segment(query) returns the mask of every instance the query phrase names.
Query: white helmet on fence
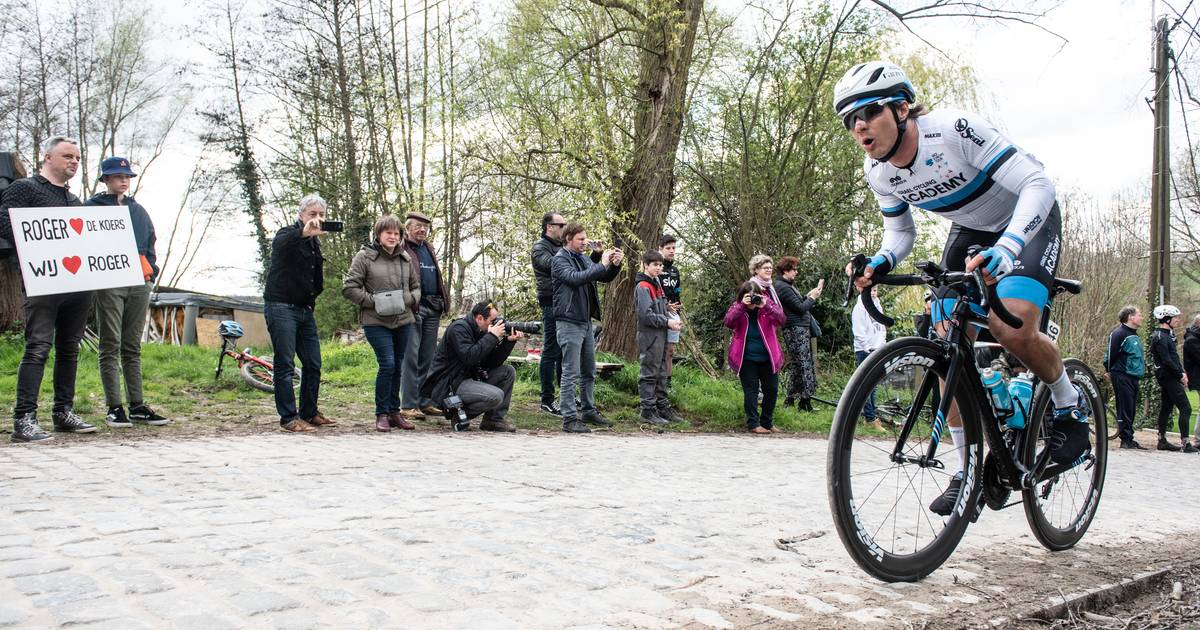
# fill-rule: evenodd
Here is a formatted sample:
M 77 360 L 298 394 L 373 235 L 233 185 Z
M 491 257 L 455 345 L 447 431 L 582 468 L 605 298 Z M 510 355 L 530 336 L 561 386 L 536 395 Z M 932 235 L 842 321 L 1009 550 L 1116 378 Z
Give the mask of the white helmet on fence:
M 1154 308 L 1152 313 L 1156 321 L 1162 321 L 1180 315 L 1180 310 L 1175 306 L 1167 304 L 1163 304 Z

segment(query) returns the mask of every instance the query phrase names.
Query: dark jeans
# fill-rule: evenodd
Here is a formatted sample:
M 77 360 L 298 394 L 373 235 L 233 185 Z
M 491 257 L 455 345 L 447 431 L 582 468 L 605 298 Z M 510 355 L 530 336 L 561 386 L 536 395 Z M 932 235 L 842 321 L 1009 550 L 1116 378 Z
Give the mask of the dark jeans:
M 770 361 L 756 361 L 745 359 L 738 374 L 743 390 L 743 404 L 748 428 L 753 429 L 759 426 L 769 429 L 773 427 L 773 413 L 776 405 L 779 381 L 778 376 L 772 368 Z M 763 395 L 761 417 L 758 408 L 758 396 L 761 387 Z
M 1161 400 L 1158 421 L 1159 438 L 1165 438 L 1171 416 L 1176 407 L 1179 411 L 1179 429 L 1183 440 L 1187 440 L 1189 436 L 1188 430 L 1191 413 L 1191 406 L 1183 385 L 1178 379 L 1158 379 L 1161 390 Z
M 1123 372 L 1113 371 L 1110 375 L 1114 391 L 1118 427 L 1121 443 L 1127 443 L 1133 440 L 1133 422 L 1136 411 L 1138 392 L 1138 379 Z
M 281 424 L 297 418 L 310 419 L 318 414 L 317 402 L 320 384 L 321 364 L 319 337 L 313 311 L 308 307 L 276 302 L 266 302 L 264 310 L 265 317 L 274 350 L 274 396 Z M 300 407 L 297 411 L 293 382 L 297 354 L 302 365 L 300 393 Z
M 375 414 L 385 414 L 399 411 L 401 406 L 400 393 L 402 372 L 401 368 L 408 342 L 408 338 L 412 330 L 412 325 L 403 325 L 395 328 L 379 325 L 364 325 L 363 330 L 367 341 L 372 347 L 376 356 L 378 368 L 375 384 Z
M 546 404 L 552 404 L 556 399 L 555 393 L 556 385 L 561 381 L 562 367 L 562 351 L 557 339 L 557 326 L 552 306 L 541 306 L 543 327 L 542 334 L 542 352 L 540 358 L 539 369 L 541 388 L 541 403 Z
M 516 376 L 516 369 L 506 364 L 488 370 L 488 377 L 486 381 L 467 379 L 458 386 L 456 393 L 462 401 L 464 411 L 469 419 L 484 413 L 484 420 L 503 421 L 509 410 L 511 395 Z
M 53 411 L 61 411 L 73 406 L 80 341 L 85 330 L 93 296 L 92 291 L 25 298 L 24 304 L 25 318 L 25 350 L 17 372 L 17 387 L 14 418 L 37 410 L 39 393 L 46 363 L 52 345 L 56 354 L 53 376 L 54 394 Z
M 417 408 L 427 406 L 440 406 L 441 401 L 436 402 L 422 397 L 419 392 L 429 371 L 437 347 L 437 336 L 441 312 L 421 305 L 416 314 L 416 321 L 408 337 L 408 346 L 403 361 L 402 384 L 403 408 Z
M 863 415 L 867 421 L 874 421 L 876 418 L 876 396 L 875 391 L 873 388 L 869 393 L 867 399 L 864 404 L 863 411 Z M 856 350 L 855 355 L 856 365 L 859 365 L 868 357 L 870 353 L 866 351 Z

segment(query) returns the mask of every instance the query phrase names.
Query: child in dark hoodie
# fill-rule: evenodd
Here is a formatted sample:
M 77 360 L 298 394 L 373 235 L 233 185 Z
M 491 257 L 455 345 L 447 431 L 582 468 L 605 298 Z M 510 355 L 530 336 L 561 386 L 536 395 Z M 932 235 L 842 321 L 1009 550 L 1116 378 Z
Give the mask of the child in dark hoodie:
M 107 405 L 106 425 L 116 428 L 127 428 L 135 424 L 164 425 L 170 422 L 146 405 L 143 396 L 140 345 L 151 288 L 159 270 L 156 264 L 154 227 L 147 211 L 128 194 L 130 179 L 136 176 L 125 157 L 110 157 L 101 162 L 99 179 L 106 184 L 107 192 L 98 194 L 85 202 L 85 206 L 127 206 L 139 255 L 144 284 L 96 291 L 94 302 L 98 320 L 100 372 Z M 130 408 L 127 416 L 122 402 L 128 402 Z M 122 376 L 125 388 L 122 392 Z
M 639 350 L 640 369 L 638 385 L 641 407 L 641 421 L 660 426 L 680 420 L 670 408 L 667 396 L 667 330 L 680 330 L 680 320 L 668 318 L 668 307 L 663 289 L 658 279 L 663 267 L 664 259 L 661 253 L 655 250 L 649 250 L 642 256 L 642 272 L 636 277 L 635 298 L 635 311 L 637 318 L 637 339 Z

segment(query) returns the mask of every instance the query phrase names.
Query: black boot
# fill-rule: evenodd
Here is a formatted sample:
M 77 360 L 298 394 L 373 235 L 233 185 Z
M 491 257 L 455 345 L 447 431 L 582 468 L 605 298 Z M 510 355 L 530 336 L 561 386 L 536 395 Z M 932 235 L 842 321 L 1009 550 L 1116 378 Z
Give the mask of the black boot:
M 1169 451 L 1173 452 L 1181 450 L 1181 447 L 1174 445 L 1164 436 L 1160 434 L 1157 446 L 1157 450 L 1164 451 Z

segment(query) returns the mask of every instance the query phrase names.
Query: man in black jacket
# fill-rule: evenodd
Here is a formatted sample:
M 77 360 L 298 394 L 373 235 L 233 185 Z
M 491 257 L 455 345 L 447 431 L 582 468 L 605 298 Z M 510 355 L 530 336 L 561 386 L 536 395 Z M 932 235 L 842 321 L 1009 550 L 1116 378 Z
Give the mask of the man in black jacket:
M 623 254 L 620 249 L 605 250 L 598 265 L 583 254 L 587 244 L 587 237 L 582 224 L 572 223 L 563 228 L 564 247 L 552 259 L 553 300 L 558 342 L 562 350 L 562 381 L 560 396 L 564 431 L 574 433 L 591 432 L 586 425 L 612 426 L 599 413 L 595 406 L 593 389 L 595 368 L 595 341 L 592 320 L 600 320 L 600 306 L 596 281 L 610 282 L 619 273 Z M 577 382 L 583 410 L 576 409 L 576 386 Z
M 279 230 L 273 240 L 270 263 L 264 291 L 264 313 L 274 351 L 274 396 L 282 430 L 290 432 L 312 432 L 316 427 L 336 424 L 319 412 L 317 404 L 321 370 L 320 342 L 313 310 L 316 298 L 323 290 L 323 258 L 319 242 L 327 205 L 319 195 L 310 194 L 300 200 L 298 218 L 296 222 Z M 296 355 L 302 363 L 299 410 L 297 409 L 293 384 Z
M 1141 450 L 1145 449 L 1133 437 L 1133 423 L 1136 412 L 1139 382 L 1145 375 L 1144 354 L 1137 331 L 1142 324 L 1143 316 L 1139 309 L 1132 304 L 1124 306 L 1118 313 L 1119 324 L 1110 332 L 1104 359 L 1105 369 L 1113 386 L 1118 430 L 1120 441 L 1120 448 Z
M 505 325 L 494 305 L 488 302 L 478 302 L 469 314 L 453 322 L 446 328 L 427 377 L 421 386 L 421 394 L 441 404 L 450 396 L 457 395 L 468 419 L 485 414 L 479 425 L 480 430 L 514 432 L 515 428 L 505 420 L 516 375 L 515 369 L 505 363 L 516 342 L 524 336 L 519 330 L 505 336 Z M 454 430 L 466 430 L 470 425 L 456 426 Z
M 401 245 L 409 257 L 413 273 L 418 276 L 421 286 L 420 302 L 414 312 L 416 320 L 408 339 L 401 376 L 402 403 L 401 414 L 409 419 L 422 419 L 425 414 L 436 415 L 443 412 L 435 402 L 421 397 L 420 388 L 429 371 L 437 344 L 437 335 L 441 317 L 450 312 L 449 294 L 441 272 L 437 254 L 429 240 L 431 228 L 431 218 L 416 211 L 406 213 L 405 235 Z
M 660 239 L 659 253 L 663 256 L 664 261 L 662 273 L 658 276 L 664 293 L 665 300 L 669 307 L 669 318 L 682 323 L 680 315 L 682 286 L 680 270 L 675 264 L 677 241 L 675 236 L 667 234 Z M 668 388 L 673 370 L 673 357 L 675 348 L 681 337 L 681 330 L 672 329 L 668 331 L 666 350 L 666 369 Z
M 90 290 L 71 293 L 26 297 L 24 303 L 25 323 L 25 350 L 17 371 L 16 400 L 14 410 L 14 429 L 11 435 L 12 442 L 33 442 L 51 439 L 51 435 L 41 429 L 36 418 L 39 391 L 51 347 L 55 348 L 53 420 L 57 432 L 94 433 L 95 427 L 81 419 L 73 410 L 79 345 L 85 329 L 93 294 Z M 81 206 L 79 198 L 68 190 L 67 183 L 77 172 L 81 151 L 74 140 L 61 136 L 54 136 L 41 145 L 43 161 L 39 174 L 13 182 L 0 197 L 0 237 L 14 242 L 9 209 L 18 208 Z
M 1200 390 L 1200 313 L 1194 317 L 1192 324 L 1185 333 L 1183 362 L 1189 385 L 1190 390 Z M 1196 421 L 1195 431 L 1191 444 L 1193 448 L 1200 449 L 1200 419 Z
M 543 345 L 539 363 L 541 398 L 541 410 L 552 415 L 561 417 L 562 413 L 556 402 L 555 386 L 561 380 L 562 366 L 562 352 L 557 340 L 557 321 L 554 315 L 551 269 L 553 258 L 562 248 L 562 234 L 566 224 L 563 216 L 555 212 L 548 212 L 542 216 L 542 236 L 533 244 L 531 256 L 536 285 L 536 295 L 543 317 L 542 338 Z M 593 262 L 600 262 L 601 252 L 594 246 L 590 257 Z
M 1154 309 L 1153 314 L 1159 325 L 1151 337 L 1150 351 L 1155 367 L 1155 376 L 1161 390 L 1161 397 L 1158 421 L 1159 437 L 1157 450 L 1178 451 L 1182 448 L 1168 442 L 1167 435 L 1170 418 L 1175 408 L 1179 409 L 1179 427 L 1185 451 L 1192 452 L 1196 450 L 1187 440 L 1191 408 L 1185 389 L 1188 384 L 1188 378 L 1179 359 L 1177 348 L 1177 341 L 1172 329 L 1180 324 L 1180 311 L 1172 305 L 1160 305 Z

